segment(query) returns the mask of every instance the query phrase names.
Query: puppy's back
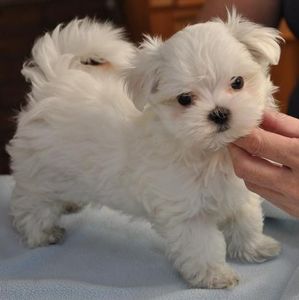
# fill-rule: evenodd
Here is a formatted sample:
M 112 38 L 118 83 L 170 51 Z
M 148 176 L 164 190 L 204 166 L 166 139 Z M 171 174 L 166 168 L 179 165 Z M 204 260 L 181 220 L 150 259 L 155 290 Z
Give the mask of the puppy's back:
M 65 26 L 61 24 L 56 27 L 53 32 L 47 33 L 36 41 L 32 50 L 32 58 L 23 65 L 22 73 L 27 80 L 32 83 L 33 87 L 39 87 L 59 76 L 63 76 L 64 72 L 70 69 L 75 69 L 84 71 L 90 74 L 96 75 L 103 72 L 117 73 L 123 68 L 128 66 L 129 59 L 134 53 L 134 46 L 125 40 L 122 29 L 115 28 L 109 23 L 100 23 L 86 18 L 81 20 L 76 19 L 72 21 Z

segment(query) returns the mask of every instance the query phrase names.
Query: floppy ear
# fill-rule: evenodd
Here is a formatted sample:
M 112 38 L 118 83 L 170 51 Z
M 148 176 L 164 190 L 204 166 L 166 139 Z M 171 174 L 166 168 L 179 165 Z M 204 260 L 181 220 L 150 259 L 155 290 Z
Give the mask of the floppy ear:
M 143 111 L 145 106 L 151 99 L 153 95 L 157 92 L 159 83 L 159 67 L 161 59 L 160 56 L 159 48 L 163 41 L 159 38 L 152 38 L 148 36 L 145 36 L 145 39 L 137 51 L 137 53 L 132 62 L 130 68 L 126 70 L 125 79 L 126 85 L 129 93 L 135 106 L 138 110 Z
M 238 15 L 235 8 L 233 7 L 232 11 L 227 10 L 228 14 L 227 21 L 226 25 L 232 33 L 236 39 L 245 45 L 255 60 L 260 64 L 266 68 L 270 65 L 277 65 L 279 61 L 280 55 L 280 47 L 279 42 L 283 41 L 279 31 L 273 28 L 265 27 L 251 22 Z

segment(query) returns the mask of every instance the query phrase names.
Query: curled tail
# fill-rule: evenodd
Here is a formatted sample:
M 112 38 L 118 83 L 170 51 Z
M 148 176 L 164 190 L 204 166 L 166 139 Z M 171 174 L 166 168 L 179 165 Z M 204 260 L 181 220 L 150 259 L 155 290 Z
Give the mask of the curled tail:
M 65 26 L 59 25 L 51 33 L 47 33 L 37 40 L 32 50 L 32 59 L 25 63 L 22 70 L 22 73 L 26 79 L 32 83 L 32 86 L 40 87 L 45 83 L 49 82 L 63 74 L 66 70 L 73 69 L 80 69 L 92 74 L 96 74 L 103 71 L 111 71 L 115 72 L 127 66 L 130 58 L 134 52 L 134 46 L 123 39 L 123 33 L 122 29 L 117 29 L 108 23 L 100 23 L 86 18 L 81 20 L 76 19 L 72 21 Z

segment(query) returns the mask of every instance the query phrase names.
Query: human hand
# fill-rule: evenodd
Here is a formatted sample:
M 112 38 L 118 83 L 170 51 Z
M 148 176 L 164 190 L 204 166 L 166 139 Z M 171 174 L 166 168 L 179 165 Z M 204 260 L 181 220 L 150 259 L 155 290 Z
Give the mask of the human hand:
M 254 129 L 250 135 L 239 139 L 228 147 L 229 149 L 233 163 L 234 169 L 237 176 L 243 179 L 248 189 L 258 194 L 293 216 L 299 217 L 299 120 L 281 113 L 273 112 L 265 112 L 264 119 L 261 128 Z

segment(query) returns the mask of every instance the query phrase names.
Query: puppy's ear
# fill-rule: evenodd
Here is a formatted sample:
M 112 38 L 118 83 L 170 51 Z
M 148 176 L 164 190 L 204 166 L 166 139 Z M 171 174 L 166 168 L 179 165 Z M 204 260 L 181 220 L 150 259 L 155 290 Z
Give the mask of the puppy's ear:
M 237 39 L 247 47 L 251 54 L 258 63 L 267 68 L 270 65 L 277 65 L 279 61 L 280 55 L 280 47 L 279 42 L 283 41 L 279 31 L 273 28 L 266 27 L 253 23 L 249 21 L 237 14 L 236 10 L 233 6 L 231 13 L 227 10 L 228 15 L 226 24 L 227 26 L 234 36 Z
M 145 36 L 145 39 L 137 51 L 137 53 L 132 62 L 130 68 L 126 70 L 125 79 L 127 88 L 130 95 L 135 106 L 138 110 L 143 111 L 146 104 L 150 102 L 151 99 L 158 90 L 159 80 L 159 67 L 161 60 L 159 48 L 163 41 L 159 38 L 152 38 L 148 36 Z

